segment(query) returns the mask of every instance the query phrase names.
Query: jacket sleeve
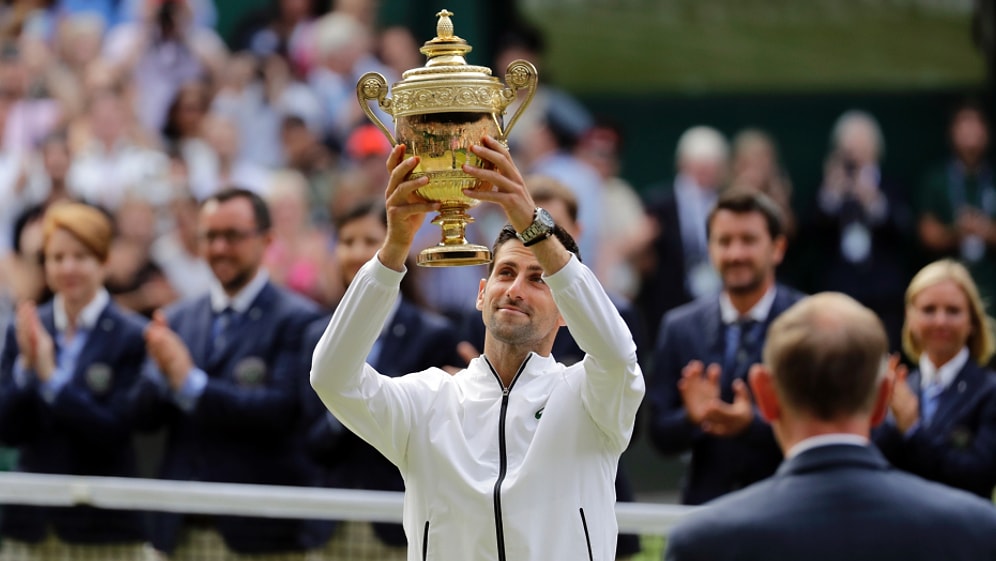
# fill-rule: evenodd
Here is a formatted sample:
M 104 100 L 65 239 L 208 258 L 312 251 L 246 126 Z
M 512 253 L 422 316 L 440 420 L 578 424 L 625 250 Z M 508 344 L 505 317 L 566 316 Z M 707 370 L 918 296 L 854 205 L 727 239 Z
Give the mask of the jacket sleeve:
M 637 359 L 636 346 L 627 326 L 597 280 L 593 272 L 574 257 L 558 272 L 545 278 L 553 293 L 554 298 L 572 336 L 586 355 L 582 362 L 584 373 L 581 390 L 583 404 L 595 423 L 609 439 L 613 447 L 620 452 L 626 449 L 634 428 L 636 414 L 645 392 L 643 375 Z
M 317 345 L 312 358 L 311 383 L 321 399 L 341 423 L 373 446 L 396 465 L 401 465 L 405 455 L 410 429 L 416 422 L 414 405 L 406 390 L 413 388 L 412 384 L 398 384 L 394 379 L 381 375 L 365 361 L 398 297 L 400 281 L 404 274 L 384 267 L 375 256 L 356 274 Z
M 653 364 L 654 372 L 650 382 L 650 421 L 649 431 L 652 442 L 659 451 L 665 454 L 677 454 L 689 449 L 695 440 L 704 434 L 700 428 L 689 421 L 678 386 L 685 365 L 680 351 L 687 342 L 681 340 L 680 327 L 671 313 L 664 317 L 656 345 Z

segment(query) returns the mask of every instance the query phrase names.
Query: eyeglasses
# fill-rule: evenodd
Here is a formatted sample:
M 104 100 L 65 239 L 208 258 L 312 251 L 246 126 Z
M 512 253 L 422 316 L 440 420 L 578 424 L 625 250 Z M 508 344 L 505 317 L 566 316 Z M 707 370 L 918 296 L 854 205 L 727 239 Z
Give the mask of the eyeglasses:
M 249 238 L 259 235 L 262 231 L 258 229 L 244 230 L 239 230 L 232 229 L 228 230 L 212 231 L 201 232 L 197 235 L 200 242 L 209 245 L 213 244 L 216 240 L 222 240 L 228 245 L 235 245 Z

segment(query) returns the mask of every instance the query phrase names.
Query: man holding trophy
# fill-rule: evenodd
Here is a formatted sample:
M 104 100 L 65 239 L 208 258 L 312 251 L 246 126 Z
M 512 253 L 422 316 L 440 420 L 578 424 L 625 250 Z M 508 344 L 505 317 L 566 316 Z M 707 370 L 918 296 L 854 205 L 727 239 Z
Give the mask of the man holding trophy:
M 405 157 L 405 145 L 398 144 L 387 159 L 391 174 L 386 193 L 389 235 L 376 256 L 358 272 L 314 352 L 310 382 L 331 412 L 346 426 L 374 446 L 400 469 L 406 481 L 404 520 L 411 560 L 484 560 L 613 559 L 617 532 L 613 483 L 620 455 L 628 444 L 645 386 L 630 332 L 591 271 L 579 261 L 575 241 L 540 208 L 536 208 L 506 147 L 489 135 L 469 149 L 482 165 L 465 164 L 459 169 L 479 183 L 462 191 L 468 199 L 501 205 L 509 221 L 494 243 L 488 279 L 481 279 L 476 303 L 487 329 L 483 354 L 454 375 L 436 368 L 396 378 L 381 375 L 364 362 L 393 307 L 415 234 L 427 212 L 439 210 L 441 203 L 418 194 L 431 178 L 412 173 L 420 164 L 419 156 Z M 549 355 L 558 329 L 565 324 L 587 355 L 582 361 L 568 368 Z
M 403 523 L 409 546 L 408 560 L 485 560 L 614 559 L 617 532 L 614 483 L 619 457 L 628 445 L 645 388 L 632 335 L 591 271 L 581 263 L 575 241 L 534 203 L 503 141 L 530 96 L 503 128 L 503 112 L 520 90 L 535 91 L 536 70 L 528 61 L 513 61 L 505 73 L 506 88 L 487 68 L 467 65 L 464 56 L 471 46 L 454 34 L 450 11 L 438 12 L 437 36 L 420 49 L 428 58 L 425 67 L 406 71 L 388 99 L 386 80 L 373 72 L 360 78 L 356 93 L 366 113 L 395 145 L 386 163 L 391 172 L 386 192 L 387 236 L 377 254 L 355 276 L 314 351 L 310 381 L 327 407 L 341 423 L 368 442 L 401 470 L 406 489 Z M 483 354 L 453 376 L 437 367 L 395 378 L 381 375 L 365 361 L 395 305 L 415 235 L 430 210 L 443 233 L 441 244 L 418 253 L 419 265 L 441 267 L 490 263 L 488 278 L 480 280 L 476 303 L 486 328 Z M 491 249 L 467 242 L 463 231 L 471 219 L 464 211 L 481 201 L 501 206 L 509 220 Z M 587 356 L 569 368 L 550 356 L 557 331 L 565 324 Z M 394 118 L 394 135 L 372 112 L 366 102 L 374 100 Z

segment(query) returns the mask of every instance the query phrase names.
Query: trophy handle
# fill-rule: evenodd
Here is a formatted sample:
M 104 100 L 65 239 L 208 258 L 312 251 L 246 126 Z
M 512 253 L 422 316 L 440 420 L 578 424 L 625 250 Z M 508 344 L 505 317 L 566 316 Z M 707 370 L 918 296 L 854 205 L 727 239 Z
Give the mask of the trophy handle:
M 501 138 L 497 140 L 507 141 L 507 136 L 523 112 L 531 102 L 536 92 L 538 81 L 538 72 L 533 64 L 525 60 L 519 59 L 510 63 L 506 71 L 505 81 L 508 86 L 502 93 L 506 100 L 506 105 L 511 103 L 516 97 L 519 89 L 528 89 L 528 95 L 519 106 L 504 129 L 500 132 Z
M 384 124 L 369 106 L 369 101 L 376 100 L 381 109 L 392 115 L 392 99 L 387 99 L 388 87 L 386 79 L 380 74 L 376 72 L 368 72 L 362 76 L 357 83 L 356 91 L 358 100 L 362 109 L 367 116 L 385 135 L 393 146 L 398 144 L 393 134 Z

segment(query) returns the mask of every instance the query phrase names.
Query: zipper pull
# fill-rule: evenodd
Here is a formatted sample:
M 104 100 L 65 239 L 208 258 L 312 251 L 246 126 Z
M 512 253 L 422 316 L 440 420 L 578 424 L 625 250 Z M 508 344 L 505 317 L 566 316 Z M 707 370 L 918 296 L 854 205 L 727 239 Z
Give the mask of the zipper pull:
M 503 397 L 508 397 L 510 390 L 508 387 L 503 387 Z

